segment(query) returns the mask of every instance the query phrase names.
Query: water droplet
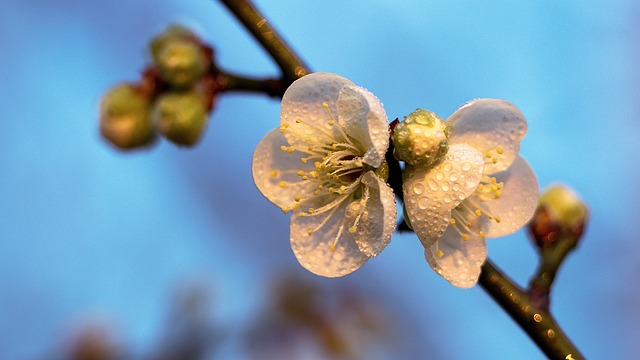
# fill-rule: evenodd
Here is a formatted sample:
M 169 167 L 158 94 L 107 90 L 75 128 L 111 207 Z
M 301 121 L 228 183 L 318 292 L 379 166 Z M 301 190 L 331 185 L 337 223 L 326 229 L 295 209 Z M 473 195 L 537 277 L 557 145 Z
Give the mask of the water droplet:
M 458 179 L 459 175 L 460 174 L 456 172 L 452 172 L 449 176 L 449 180 L 453 182 L 454 182 Z
M 436 175 L 436 179 L 439 181 L 443 180 L 444 178 L 444 174 L 442 172 L 438 172 Z
M 432 179 L 429 179 L 428 181 L 428 185 L 430 188 L 430 189 L 434 191 L 438 189 L 438 185 L 437 182 Z
M 441 188 L 444 191 L 449 191 L 450 189 L 450 183 L 447 181 L 443 182 L 442 181 Z
M 463 163 L 461 168 L 462 168 L 463 171 L 469 171 L 471 168 L 471 164 L 467 162 L 466 162 L 464 163 Z
M 424 189 L 424 185 L 421 183 L 417 183 L 414 187 L 414 192 L 419 195 L 419 194 L 423 193 Z
M 424 198 L 420 198 L 420 200 L 418 202 L 418 207 L 422 210 L 423 210 L 427 209 L 428 205 L 428 201 L 427 198 L 423 197 Z

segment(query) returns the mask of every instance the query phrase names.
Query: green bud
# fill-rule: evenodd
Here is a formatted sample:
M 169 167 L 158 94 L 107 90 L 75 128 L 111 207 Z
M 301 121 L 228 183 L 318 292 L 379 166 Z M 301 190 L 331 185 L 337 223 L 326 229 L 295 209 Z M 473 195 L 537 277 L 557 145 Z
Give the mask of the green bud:
M 178 25 L 170 25 L 165 32 L 153 38 L 149 45 L 149 49 L 154 60 L 155 61 L 159 56 L 162 51 L 166 46 L 169 43 L 176 40 L 188 40 L 195 41 L 196 37 L 194 33 L 188 29 L 182 26 Z
M 438 117 L 432 112 L 425 110 L 418 109 L 406 117 L 394 128 L 394 140 L 395 154 L 398 159 L 405 162 L 410 165 L 418 166 L 432 166 L 438 163 L 446 153 L 448 149 L 448 128 L 444 121 Z
M 194 92 L 189 92 L 179 93 L 167 93 L 160 96 L 154 105 L 152 116 L 153 122 L 157 130 L 169 140 L 179 145 L 190 146 L 194 145 L 200 138 L 206 125 L 207 113 L 204 102 L 200 95 Z
M 568 229 L 574 229 L 582 226 L 587 216 L 587 206 L 581 200 L 576 193 L 569 188 L 561 185 L 556 185 L 549 188 L 540 196 L 538 206 L 547 208 L 550 217 L 559 223 L 564 227 Z
M 109 141 L 114 145 L 122 149 L 130 149 L 150 144 L 154 138 L 155 134 L 151 123 L 150 114 L 150 103 L 148 98 L 143 94 L 132 84 L 120 84 L 110 89 L 104 96 L 100 108 L 100 131 L 103 137 Z
M 578 238 L 582 235 L 588 214 L 588 209 L 576 193 L 569 188 L 561 185 L 554 185 L 549 188 L 540 196 L 537 208 L 530 224 L 530 229 L 537 243 L 541 247 L 545 247 L 552 246 L 555 242 L 556 238 L 561 234 L 570 234 Z
M 174 87 L 185 88 L 194 84 L 204 73 L 207 67 L 207 60 L 202 47 L 197 38 L 187 29 L 175 26 L 170 28 L 164 33 L 157 37 L 151 42 L 150 47 L 152 58 L 158 70 L 161 79 Z

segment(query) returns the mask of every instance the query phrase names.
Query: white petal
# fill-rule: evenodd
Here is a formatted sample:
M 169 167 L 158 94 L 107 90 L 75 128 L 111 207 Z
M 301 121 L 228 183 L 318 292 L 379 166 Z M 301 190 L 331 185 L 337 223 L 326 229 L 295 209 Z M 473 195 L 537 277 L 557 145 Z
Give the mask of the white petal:
M 318 275 L 329 277 L 337 277 L 346 275 L 360 268 L 369 258 L 359 250 L 352 235 L 348 230 L 350 225 L 346 222 L 345 211 L 349 201 L 343 201 L 335 210 L 314 216 L 300 216 L 296 213 L 292 214 L 290 227 L 291 245 L 293 251 L 300 264 L 308 270 Z M 331 250 L 334 243 L 336 244 L 335 251 Z M 310 236 L 309 229 L 314 230 Z
M 252 172 L 255 185 L 266 198 L 279 207 L 291 206 L 295 202 L 294 197 L 297 195 L 303 196 L 312 192 L 315 188 L 316 184 L 310 181 L 303 181 L 301 177 L 297 175 L 297 170 L 309 171 L 314 170 L 314 165 L 310 163 L 306 164 L 299 160 L 306 155 L 296 151 L 290 153 L 281 150 L 281 146 L 288 146 L 287 141 L 277 128 L 271 131 L 259 142 L 253 155 L 252 166 Z M 284 181 L 285 187 L 281 186 Z
M 431 268 L 456 287 L 467 288 L 474 286 L 477 282 L 481 271 L 481 267 L 486 259 L 487 253 L 485 240 L 474 234 L 470 234 L 468 240 L 463 240 L 453 227 L 450 227 L 438 241 L 437 244 L 425 248 L 425 256 Z M 438 250 L 442 252 L 440 258 L 438 255 Z
M 397 216 L 394 194 L 391 188 L 381 179 L 375 175 L 373 171 L 369 171 L 363 176 L 362 181 L 365 186 L 368 187 L 369 197 L 366 203 L 365 210 L 360 219 L 356 227 L 356 231 L 353 236 L 361 252 L 370 257 L 375 257 L 387 246 L 395 229 L 395 224 Z M 353 213 L 346 216 L 351 227 L 351 221 L 358 213 Z M 355 208 L 358 209 L 360 200 L 355 200 Z
M 403 176 L 403 188 L 405 207 L 412 227 L 425 247 L 431 246 L 438 238 L 442 236 L 448 226 L 451 215 L 451 210 L 475 191 L 482 177 L 483 165 L 483 155 L 469 145 L 463 144 L 451 145 L 442 162 L 430 169 L 422 167 L 407 166 Z
M 388 119 L 382 104 L 377 97 L 364 88 L 356 86 L 345 86 L 340 92 L 337 107 L 340 124 L 343 126 L 345 133 L 357 140 L 365 149 L 364 162 L 376 168 L 379 167 L 385 156 L 389 143 L 389 138 Z
M 492 215 L 501 217 L 499 223 L 484 216 L 480 219 L 484 222 L 483 227 L 487 237 L 496 237 L 508 235 L 516 231 L 525 225 L 532 217 L 537 205 L 539 190 L 537 179 L 533 171 L 523 157 L 518 156 L 509 169 L 494 175 L 498 182 L 504 182 L 501 197 L 495 200 L 490 200 L 480 204 Z
M 285 136 L 293 146 L 323 143 L 332 143 L 326 139 L 326 134 L 334 134 L 334 129 L 328 124 L 332 117 L 337 117 L 336 103 L 341 89 L 347 85 L 354 85 L 351 81 L 336 74 L 320 72 L 307 75 L 293 82 L 283 96 L 281 104 L 281 125 L 290 127 L 296 131 L 286 131 Z M 322 104 L 328 104 L 328 111 Z
M 509 167 L 516 157 L 520 147 L 520 143 L 527 130 L 527 122 L 520 110 L 507 101 L 495 99 L 478 99 L 465 104 L 447 119 L 451 129 L 450 144 L 461 143 L 469 144 L 484 154 L 489 151 L 498 160 L 495 164 L 488 159 L 484 174 L 492 174 L 504 170 Z

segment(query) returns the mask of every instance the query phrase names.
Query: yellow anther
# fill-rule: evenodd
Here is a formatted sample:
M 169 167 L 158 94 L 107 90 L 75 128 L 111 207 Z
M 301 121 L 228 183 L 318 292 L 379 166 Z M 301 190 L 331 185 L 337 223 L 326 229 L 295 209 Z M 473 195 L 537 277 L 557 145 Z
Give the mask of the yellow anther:
M 286 188 L 287 184 L 285 181 L 281 181 L 278 185 L 280 186 L 278 187 L 285 188 Z
M 496 149 L 496 151 L 498 154 L 502 154 L 504 153 L 504 149 L 502 147 L 498 146 Z
M 318 161 L 317 161 L 315 162 L 314 163 L 315 167 L 318 171 L 319 170 L 322 168 L 322 164 Z
M 465 225 L 468 227 L 472 226 L 471 225 L 471 222 L 469 221 L 467 221 Z
M 484 231 L 480 231 L 479 234 L 480 238 L 483 240 L 485 240 L 486 236 Z
M 299 124 L 300 123 L 302 123 L 302 119 L 299 118 L 294 121 Z
M 278 172 L 277 170 L 273 170 L 270 172 L 270 176 L 272 177 L 276 177 L 278 176 Z
M 331 126 L 335 125 L 335 121 L 331 120 L 331 122 L 330 120 L 328 124 Z
M 492 156 L 491 152 L 489 151 L 488 150 L 485 154 L 485 155 L 487 158 L 491 158 Z
M 300 196 L 296 195 L 294 198 L 295 201 L 298 202 L 302 199 L 301 198 Z
M 304 175 L 303 178 L 303 180 L 308 180 L 308 176 L 306 175 Z
M 454 224 L 456 223 L 456 220 L 452 218 L 449 220 L 449 223 L 453 225 Z
M 492 161 L 493 164 L 495 164 L 499 161 L 498 160 L 497 158 L 493 158 Z
M 337 145 L 338 144 L 334 143 L 331 145 L 332 149 L 336 150 L 337 149 Z
M 313 151 L 313 146 L 308 146 L 307 150 L 309 151 Z
M 291 211 L 291 208 L 288 206 L 283 206 L 281 209 L 285 214 Z
M 330 244 L 330 251 L 333 252 L 335 251 L 336 247 L 334 244 Z
M 355 225 L 353 227 L 352 225 L 349 229 L 349 232 L 353 234 L 354 233 L 358 230 L 357 229 Z
M 295 151 L 293 150 L 295 150 L 293 146 L 292 146 L 287 149 L 287 153 L 291 153 Z
M 323 188 L 323 185 L 318 185 L 317 189 L 318 188 L 320 190 L 324 189 Z
M 313 231 L 310 227 L 307 231 L 307 232 L 310 237 L 313 233 Z
M 499 216 L 495 216 L 493 219 L 497 222 L 495 223 L 499 223 L 501 222 L 501 218 Z
M 476 209 L 475 212 L 474 212 L 477 217 L 480 217 L 481 215 L 481 211 L 478 209 Z
M 308 212 L 311 214 L 313 214 L 315 211 L 315 209 L 313 208 L 309 208 Z
M 311 171 L 310 174 L 314 179 L 317 179 L 318 177 L 318 173 L 315 171 Z
M 363 198 L 361 201 L 360 199 L 359 205 L 363 207 L 366 205 L 366 202 Z
M 469 239 L 469 235 L 467 234 L 462 234 L 461 237 L 463 241 L 467 241 Z
M 479 184 L 477 188 L 477 190 L 482 191 L 484 190 L 484 186 L 483 184 Z
M 298 171 L 297 172 L 298 177 L 299 176 L 303 176 L 304 175 L 304 171 L 300 170 Z
M 301 158 L 301 162 L 303 163 L 307 163 L 308 159 L 309 158 Z
M 288 149 L 289 148 L 283 145 L 279 148 L 283 151 L 287 151 Z
M 442 251 L 441 250 L 437 250 L 436 252 L 436 256 L 439 258 L 442 258 L 444 255 Z

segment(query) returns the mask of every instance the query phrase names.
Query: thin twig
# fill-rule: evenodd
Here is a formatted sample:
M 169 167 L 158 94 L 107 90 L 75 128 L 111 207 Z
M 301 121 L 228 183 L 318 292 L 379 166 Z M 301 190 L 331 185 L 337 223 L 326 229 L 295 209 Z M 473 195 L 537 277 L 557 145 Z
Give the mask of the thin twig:
M 584 357 L 563 332 L 547 309 L 535 306 L 528 295 L 508 278 L 488 260 L 483 265 L 479 283 L 484 289 L 511 317 L 528 335 L 544 353 L 549 359 L 583 359 Z
M 260 44 L 274 60 L 282 71 L 284 80 L 289 84 L 301 77 L 309 73 L 309 69 L 290 48 L 281 37 L 269 24 L 266 19 L 253 5 L 249 0 L 220 0 L 243 25 Z

